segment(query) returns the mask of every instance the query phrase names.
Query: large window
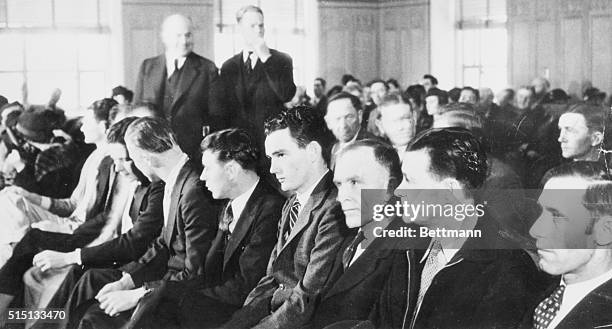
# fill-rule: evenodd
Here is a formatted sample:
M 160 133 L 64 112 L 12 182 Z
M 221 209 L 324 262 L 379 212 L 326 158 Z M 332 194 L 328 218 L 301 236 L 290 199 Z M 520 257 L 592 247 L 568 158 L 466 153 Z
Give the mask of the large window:
M 0 43 L 4 47 L 0 54 L 0 93 L 12 101 L 27 101 L 32 104 L 46 103 L 54 89 L 58 88 L 63 92 L 58 105 L 68 112 L 75 112 L 110 93 L 111 43 L 109 23 L 111 0 L 0 0 Z
M 460 74 L 464 85 L 476 87 L 490 87 L 495 91 L 506 87 L 507 83 L 507 32 L 506 23 L 507 19 L 506 8 L 506 0 L 457 0 L 458 17 L 457 22 L 457 29 L 458 53 L 461 65 Z
M 241 51 L 243 42 L 238 30 L 235 16 L 237 11 L 243 6 L 253 4 L 258 6 L 264 11 L 265 31 L 265 39 L 269 47 L 288 53 L 293 58 L 294 72 L 294 79 L 297 84 L 303 84 L 306 80 L 306 40 L 304 23 L 305 19 L 304 0 L 257 0 L 253 1 L 243 0 L 215 0 L 215 62 L 220 67 L 224 61 Z

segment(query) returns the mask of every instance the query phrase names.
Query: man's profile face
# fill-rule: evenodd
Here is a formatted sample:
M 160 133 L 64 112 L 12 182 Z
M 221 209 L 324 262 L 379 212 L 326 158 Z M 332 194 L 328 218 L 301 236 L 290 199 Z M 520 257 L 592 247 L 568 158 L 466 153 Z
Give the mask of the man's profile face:
M 207 188 L 212 194 L 214 199 L 223 199 L 228 197 L 227 189 L 230 184 L 230 179 L 225 169 L 226 163 L 219 161 L 218 154 L 209 150 L 205 150 L 202 155 L 202 162 L 203 170 L 200 179 L 205 182 Z
M 105 138 L 105 128 L 104 121 L 98 122 L 95 118 L 93 110 L 88 110 L 83 117 L 82 124 L 80 129 L 84 136 L 85 143 L 95 143 Z
M 539 258 L 538 263 L 543 270 L 552 275 L 557 275 L 571 273 L 578 273 L 590 259 L 593 252 L 594 242 L 588 228 L 591 222 L 591 213 L 581 204 L 586 184 L 583 179 L 572 177 L 551 178 L 545 185 L 538 202 L 542 208 L 542 213 L 530 229 L 530 235 L 535 238 Z
M 149 157 L 147 152 L 140 149 L 134 143 L 131 139 L 126 137 L 125 140 L 127 149 L 135 166 L 150 180 L 153 181 L 158 179 L 150 165 Z
M 380 122 L 380 127 L 384 134 L 391 142 L 395 146 L 402 146 L 407 145 L 414 136 L 415 132 L 415 125 L 413 115 L 409 104 L 397 103 L 399 104 L 387 105 L 380 108 L 381 115 Z
M 440 111 L 439 100 L 437 96 L 429 96 L 425 98 L 426 104 L 426 108 L 429 115 L 435 115 L 439 114 Z
M 355 136 L 357 134 L 360 127 L 361 119 L 361 111 L 356 111 L 351 102 L 348 98 L 335 100 L 328 104 L 327 113 L 325 116 L 325 120 L 328 128 L 332 131 L 337 140 L 343 143 L 351 141 Z
M 107 152 L 109 156 L 113 159 L 115 167 L 115 171 L 132 179 L 136 180 L 137 178 L 134 173 L 132 169 L 133 162 L 128 155 L 127 151 L 126 146 L 119 143 L 113 143 L 107 145 Z
M 519 89 L 516 94 L 516 102 L 517 108 L 521 110 L 525 110 L 529 108 L 530 107 L 532 102 L 533 96 L 532 92 L 528 89 Z
M 591 151 L 593 147 L 590 133 L 583 115 L 576 113 L 564 113 L 559 119 L 558 125 L 560 132 L 558 140 L 561 147 L 563 157 L 569 159 L 579 159 L 588 155 Z
M 423 79 L 422 79 L 420 84 L 424 87 L 426 91 L 427 91 L 434 86 L 430 79 L 429 78 L 425 78 Z
M 377 105 L 379 105 L 382 101 L 382 100 L 387 93 L 387 89 L 385 85 L 381 82 L 376 82 L 371 85 L 370 89 L 370 93 L 372 101 Z
M 477 98 L 475 94 L 472 90 L 465 89 L 463 90 L 462 90 L 460 95 L 459 102 L 462 103 L 477 104 Z
M 346 223 L 349 228 L 359 227 L 371 220 L 371 218 L 362 218 L 361 215 L 362 206 L 361 191 L 365 189 L 369 189 L 386 190 L 389 179 L 388 169 L 379 164 L 374 157 L 373 150 L 368 147 L 360 147 L 344 153 L 337 159 L 334 171 L 334 182 L 338 190 L 337 200 L 340 202 L 346 219 Z M 376 200 L 375 202 L 382 204 L 383 200 Z
M 265 32 L 263 15 L 255 11 L 246 11 L 240 20 L 239 27 L 245 41 L 248 46 L 253 46 L 253 41 L 257 38 L 263 38 Z
M 305 186 L 309 181 L 309 170 L 311 166 L 310 160 L 306 148 L 300 148 L 295 139 L 291 136 L 288 128 L 286 128 L 269 133 L 265 140 L 265 147 L 266 155 L 271 159 L 270 173 L 274 175 L 281 185 L 282 191 L 296 191 L 301 188 L 309 188 Z
M 162 34 L 162 41 L 166 47 L 166 51 L 170 53 L 174 56 L 186 56 L 193 51 L 193 42 L 192 27 L 190 21 L 181 17 L 174 17 L 164 23 Z
M 323 94 L 325 90 L 325 88 L 320 80 L 315 80 L 314 83 L 313 87 L 314 93 L 316 97 L 321 97 Z

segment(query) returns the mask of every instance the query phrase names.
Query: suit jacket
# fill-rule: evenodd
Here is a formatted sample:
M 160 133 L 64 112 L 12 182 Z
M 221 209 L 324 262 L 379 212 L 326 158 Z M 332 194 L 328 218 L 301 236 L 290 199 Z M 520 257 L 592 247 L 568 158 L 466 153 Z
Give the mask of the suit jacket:
M 163 182 L 154 182 L 145 186 L 141 186 L 136 190 L 130 210 L 130 216 L 134 225 L 129 231 L 114 239 L 93 247 L 86 247 L 81 249 L 81 259 L 83 265 L 93 267 L 107 267 L 113 264 L 117 263 L 121 264 L 136 260 L 145 252 L 150 244 L 159 234 L 163 225 L 163 220 L 162 203 L 164 187 Z
M 210 112 L 220 109 L 216 102 L 219 98 L 210 96 L 215 93 L 215 86 L 218 76 L 218 70 L 213 62 L 193 52 L 188 55 L 182 68 L 179 82 L 170 108 L 164 108 L 164 92 L 167 80 L 166 63 L 166 58 L 163 54 L 146 60 L 141 64 L 134 97 L 134 103 L 147 102 L 155 104 L 160 114 L 169 120 L 178 139 L 178 143 L 183 151 L 195 159 L 200 159 L 194 157 L 200 153 L 199 145 L 202 138 L 202 127 L 210 124 Z
M 441 271 L 434 278 L 424 297 L 418 314 L 414 323 L 414 328 L 510 328 L 518 326 L 543 287 L 538 286 L 540 275 L 533 261 L 522 249 L 510 249 L 510 244 L 504 246 L 496 236 L 500 227 L 490 218 L 481 218 L 475 229 L 482 229 L 482 238 L 470 238 Z M 424 262 L 412 265 L 418 269 L 418 275 L 411 282 L 408 296 L 412 301 L 409 306 L 405 325 L 409 326 L 413 314 L 420 285 L 420 277 Z
M 263 146 L 264 134 L 263 124 L 266 118 L 280 112 L 283 108 L 283 104 L 291 100 L 297 90 L 293 80 L 293 69 L 291 56 L 270 48 L 271 57 L 264 63 L 258 60 L 254 72 L 255 86 L 250 98 L 243 78 L 244 68 L 243 55 L 242 51 L 226 61 L 222 66 L 220 72 L 220 78 L 226 110 L 225 118 L 233 126 L 244 128 Z
M 612 328 L 612 315 L 610 312 L 610 296 L 612 296 L 612 280 L 609 280 L 586 295 L 560 322 L 555 329 L 592 328 Z M 559 283 L 559 276 L 554 281 L 541 295 L 533 305 L 531 312 L 526 316 L 526 320 L 522 328 L 533 328 L 533 314 L 538 304 L 544 299 L 551 295 Z
M 137 287 L 147 283 L 147 287 L 154 287 L 161 283 L 157 280 L 174 280 L 178 281 L 192 278 L 199 274 L 203 274 L 204 259 L 210 247 L 217 230 L 217 217 L 219 209 L 219 203 L 213 200 L 212 196 L 199 179 L 199 173 L 189 160 L 180 171 L 174 186 L 169 207 L 167 224 L 163 227 L 162 232 L 136 264 L 128 264 L 130 268 L 128 271 Z
M 340 205 L 336 200 L 337 191 L 332 182 L 332 173 L 328 172 L 314 189 L 308 201 L 303 207 L 295 224 L 285 244 L 280 238 L 271 254 L 266 274 L 248 296 L 242 309 L 236 312 L 224 326 L 228 328 L 243 328 L 255 326 L 258 328 L 293 328 L 305 323 L 311 317 L 317 296 L 325 293 L 331 286 L 330 276 L 336 254 L 340 249 L 343 239 L 348 233 Z M 288 225 L 290 209 L 296 197 L 294 194 L 285 204 L 279 227 L 279 236 L 282 235 Z
M 426 249 L 429 239 L 377 238 L 370 243 L 359 257 L 345 271 L 342 262 L 343 254 L 353 240 L 353 236 L 346 239 L 336 257 L 336 261 L 332 273 L 333 286 L 321 298 L 308 328 L 323 328 L 336 322 L 350 320 L 367 320 L 373 311 L 383 289 L 387 285 L 394 285 L 396 289 L 406 292 L 405 286 L 397 283 L 406 281 L 408 265 L 407 251 L 417 248 Z M 395 219 L 386 228 L 391 229 L 407 226 L 401 219 Z

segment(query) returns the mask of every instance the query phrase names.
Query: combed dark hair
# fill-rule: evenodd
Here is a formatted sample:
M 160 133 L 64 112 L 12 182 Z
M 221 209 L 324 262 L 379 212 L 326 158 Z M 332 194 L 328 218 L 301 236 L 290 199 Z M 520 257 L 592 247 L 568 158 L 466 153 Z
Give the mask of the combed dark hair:
M 344 99 L 349 99 L 355 110 L 358 111 L 362 110 L 362 105 L 360 99 L 356 96 L 345 91 L 342 91 L 338 93 L 329 98 L 327 105 L 328 106 L 334 101 Z
M 610 180 L 610 176 L 604 164 L 594 161 L 574 161 L 557 166 L 551 169 L 545 174 L 541 181 L 541 186 L 544 186 L 551 178 L 568 177 L 576 177 L 585 179 L 589 181 L 606 180 Z
M 127 117 L 113 124 L 109 129 L 107 133 L 107 140 L 108 144 L 117 143 L 125 145 L 125 135 L 128 128 L 132 123 L 138 119 L 137 117 Z
M 114 99 L 110 98 L 106 98 L 96 101 L 88 108 L 94 111 L 94 117 L 97 122 L 106 121 L 106 128 L 108 128 L 110 124 L 109 121 L 109 115 L 110 111 L 114 106 L 118 104 Z
M 241 7 L 236 13 L 236 19 L 237 23 L 240 23 L 245 13 L 250 12 L 256 12 L 264 16 L 263 12 L 261 8 L 253 5 L 246 5 L 248 6 Z
M 390 89 L 387 83 L 387 82 L 379 78 L 375 78 L 377 79 L 370 80 L 366 85 L 367 87 L 371 87 L 374 84 L 379 83 L 383 84 L 386 90 Z
M 342 85 L 346 85 L 348 82 L 353 81 L 357 81 L 357 79 L 351 74 L 343 74 L 341 78 L 341 83 Z
M 320 81 L 322 86 L 325 88 L 327 83 L 325 79 L 321 77 L 318 77 L 313 80 L 318 81 Z
M 278 114 L 266 120 L 264 124 L 265 134 L 268 135 L 275 131 L 288 128 L 291 136 L 295 139 L 299 147 L 304 148 L 311 142 L 317 142 L 320 146 L 322 150 L 322 156 L 326 164 L 329 166 L 331 154 L 331 149 L 335 141 L 335 137 L 332 132 L 328 129 L 323 117 L 307 106 L 298 106 L 291 109 L 285 109 Z
M 440 178 L 452 177 L 463 183 L 468 189 L 476 189 L 481 187 L 488 175 L 487 155 L 483 147 L 476 137 L 467 129 L 459 128 L 444 128 L 440 129 L 433 129 L 427 130 L 416 136 L 414 140 L 407 147 L 407 151 L 415 151 L 425 149 L 429 153 L 430 159 L 430 171 Z
M 397 80 L 393 78 L 389 78 L 386 82 L 388 86 L 392 86 L 391 85 L 398 89 L 400 89 L 400 85 L 398 81 Z
M 177 139 L 169 123 L 165 119 L 148 117 L 143 117 L 136 120 L 129 126 L 126 135 L 126 139 L 128 138 L 134 142 L 138 148 L 148 152 L 157 153 L 163 153 L 177 146 Z
M 365 139 L 363 140 L 359 140 L 348 144 L 337 153 L 336 158 L 337 160 L 344 154 L 360 148 L 368 148 L 373 150 L 374 157 L 379 164 L 388 170 L 389 176 L 388 191 L 393 192 L 401 183 L 403 179 L 403 175 L 401 169 L 401 162 L 397 151 L 390 145 L 379 140 L 371 139 Z
M 423 77 L 423 79 L 428 79 L 433 83 L 431 84 L 436 85 L 438 84 L 438 80 L 434 76 L 429 74 L 425 74 Z
M 236 128 L 232 128 L 219 131 L 206 136 L 201 143 L 201 149 L 203 153 L 208 150 L 218 154 L 219 161 L 226 162 L 233 160 L 240 164 L 243 169 L 250 170 L 255 170 L 259 160 L 259 151 L 250 135 L 244 130 Z
M 607 109 L 602 106 L 591 104 L 583 103 L 579 103 L 571 106 L 565 113 L 573 113 L 582 115 L 585 119 L 586 125 L 590 130 L 595 131 L 604 132 Z
M 425 98 L 432 96 L 437 97 L 439 106 L 440 105 L 444 105 L 448 103 L 448 94 L 447 92 L 436 87 L 431 87 L 427 93 L 426 92 Z
M 472 92 L 475 96 L 477 102 L 480 98 L 480 92 L 476 89 L 470 86 L 466 86 L 461 89 L 461 91 L 462 91 L 466 90 Z
M 449 89 L 448 95 L 449 99 L 453 101 L 454 102 L 458 102 L 460 98 L 461 90 L 461 88 L 455 87 L 450 90 Z
M 412 99 L 417 106 L 421 106 L 423 104 L 425 97 L 426 92 L 424 87 L 419 84 L 408 86 L 404 93 L 408 98 Z

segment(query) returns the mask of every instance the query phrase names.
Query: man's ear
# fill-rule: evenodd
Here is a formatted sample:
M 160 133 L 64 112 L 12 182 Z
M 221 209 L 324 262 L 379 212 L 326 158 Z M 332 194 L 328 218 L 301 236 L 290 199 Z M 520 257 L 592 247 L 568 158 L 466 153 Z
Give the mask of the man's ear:
M 375 124 L 375 125 L 383 136 L 386 136 L 386 134 L 385 132 L 380 118 L 376 118 L 374 122 Z M 378 109 L 374 109 L 375 112 Z
M 608 246 L 612 245 L 612 216 L 606 215 L 598 219 L 595 223 L 593 229 L 594 240 L 598 246 Z
M 591 144 L 592 146 L 596 146 L 600 145 L 603 141 L 603 133 L 599 131 L 594 131 L 596 132 L 591 133 Z
M 224 164 L 224 169 L 226 173 L 230 179 L 234 179 L 237 175 L 240 168 L 240 164 L 233 160 L 230 161 Z
M 452 196 L 458 201 L 463 201 L 469 198 L 467 196 L 465 193 L 463 184 L 460 183 L 457 179 L 453 178 L 444 178 L 441 183 L 443 184 L 443 186 L 447 187 L 451 193 Z
M 306 149 L 308 153 L 311 162 L 316 160 L 317 159 L 322 156 L 322 148 L 320 144 L 317 142 L 313 141 L 306 145 Z
M 361 124 L 363 120 L 363 110 L 358 110 L 357 112 L 357 116 L 359 124 L 361 125 Z

